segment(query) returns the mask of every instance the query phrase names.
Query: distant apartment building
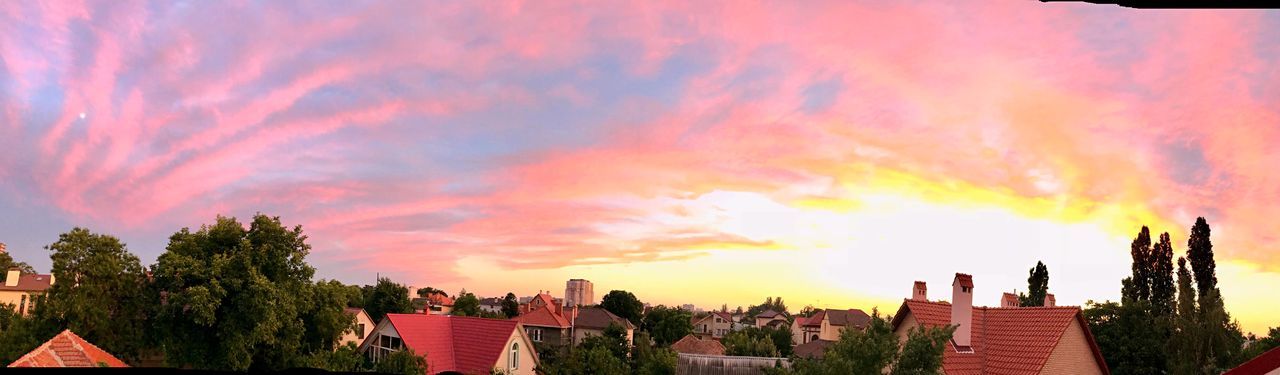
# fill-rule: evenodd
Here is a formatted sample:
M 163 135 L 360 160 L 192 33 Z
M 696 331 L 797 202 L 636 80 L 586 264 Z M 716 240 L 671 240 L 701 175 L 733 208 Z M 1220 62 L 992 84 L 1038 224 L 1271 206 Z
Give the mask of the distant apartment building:
M 590 281 L 583 279 L 571 279 L 567 281 L 566 286 L 564 301 L 565 306 L 589 306 L 595 304 L 593 285 Z

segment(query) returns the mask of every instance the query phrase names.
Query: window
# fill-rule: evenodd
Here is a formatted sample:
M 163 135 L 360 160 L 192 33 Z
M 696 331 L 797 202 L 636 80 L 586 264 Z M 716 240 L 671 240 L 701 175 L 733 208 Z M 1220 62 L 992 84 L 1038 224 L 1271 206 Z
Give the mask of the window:
M 399 351 L 403 349 L 403 343 L 400 338 L 386 335 L 379 334 L 374 342 L 370 351 L 372 355 L 371 359 L 375 362 L 395 351 Z
M 519 352 L 518 343 L 513 342 L 510 350 L 509 357 L 510 367 L 513 371 L 519 368 Z
M 722 321 L 720 318 L 716 317 L 714 320 L 714 322 L 718 324 L 723 322 Z
M 357 335 L 358 339 L 364 339 L 365 337 L 365 324 L 358 324 L 357 329 Z
M 535 342 L 542 342 L 542 331 L 540 328 L 536 328 L 528 327 L 527 332 L 529 335 L 531 340 Z
M 26 314 L 27 308 L 26 309 L 27 301 L 27 297 L 29 297 L 25 294 L 21 296 L 21 301 L 18 309 L 18 313 L 24 315 Z

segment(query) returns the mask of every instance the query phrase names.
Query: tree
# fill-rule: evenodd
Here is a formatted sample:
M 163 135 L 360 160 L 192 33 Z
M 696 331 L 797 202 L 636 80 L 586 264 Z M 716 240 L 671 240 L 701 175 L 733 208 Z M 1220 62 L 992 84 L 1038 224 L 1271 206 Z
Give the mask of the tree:
M 1044 300 L 1047 294 L 1049 277 L 1047 267 L 1039 260 L 1033 268 L 1029 270 L 1028 287 L 1028 291 L 1026 295 L 1019 295 L 1020 305 L 1024 307 L 1044 306 Z
M 693 315 L 689 312 L 678 308 L 670 308 L 660 305 L 653 308 L 645 315 L 641 325 L 642 329 L 650 333 L 654 342 L 659 346 L 666 347 L 678 340 L 691 333 L 693 329 L 691 320 Z
M 446 297 L 450 296 L 447 293 L 440 289 L 436 289 L 431 287 L 426 287 L 420 288 L 415 293 L 421 298 L 426 298 L 432 294 L 440 294 Z
M 1202 371 L 1217 372 L 1230 367 L 1237 358 L 1244 340 L 1237 323 L 1233 322 L 1225 309 L 1220 290 L 1217 288 L 1216 265 L 1214 258 L 1213 247 L 1210 237 L 1211 229 L 1203 217 L 1199 217 L 1191 229 L 1189 239 L 1186 259 L 1190 266 L 1195 283 L 1198 300 L 1197 311 L 1198 338 L 1202 345 L 1197 352 L 1202 355 L 1191 357 L 1198 361 L 1182 367 L 1190 367 Z
M 1123 304 L 1109 301 L 1101 303 L 1087 301 L 1083 314 L 1108 367 L 1115 374 L 1159 374 L 1166 373 L 1166 356 L 1163 346 L 1168 337 L 1160 332 L 1152 323 L 1148 301 L 1131 302 Z
M 762 304 L 750 306 L 745 313 L 742 319 L 742 323 L 749 323 L 753 322 L 755 316 L 767 310 L 772 310 L 779 313 L 788 314 L 787 306 L 781 297 L 766 297 L 766 299 Z
M 782 369 L 771 369 L 768 373 L 795 374 L 819 374 L 823 375 L 848 374 L 881 374 L 885 369 L 891 368 L 893 374 L 931 374 L 940 372 L 943 354 L 955 328 L 950 327 L 917 327 L 909 331 L 908 340 L 901 345 L 902 351 L 899 355 L 899 340 L 893 330 L 888 317 L 882 317 L 873 309 L 872 318 L 866 330 L 843 330 L 839 340 L 828 347 L 821 360 L 797 359 L 790 370 Z
M 139 259 L 127 250 L 124 244 L 112 236 L 93 233 L 86 229 L 78 227 L 60 235 L 59 240 L 45 247 L 51 252 L 52 274 L 58 282 L 51 285 L 42 301 L 44 312 L 32 316 L 58 331 L 69 329 L 103 349 L 122 358 L 136 363 L 143 349 L 148 347 L 149 311 L 155 303 L 147 289 L 147 279 Z
M 612 290 L 603 297 L 600 306 L 613 314 L 628 320 L 634 324 L 639 325 L 642 317 L 644 306 L 632 293 L 620 290 Z
M 924 374 L 937 373 L 942 366 L 945 349 L 955 330 L 955 326 L 945 326 L 947 327 L 930 328 L 914 327 L 908 331 L 908 339 L 905 343 L 892 370 L 892 374 Z
M 1250 343 L 1241 353 L 1239 357 L 1235 362 L 1240 363 L 1250 360 L 1272 349 L 1280 346 L 1280 326 L 1271 328 L 1270 327 L 1268 336 L 1259 339 L 1250 334 Z
M 413 313 L 414 309 L 408 295 L 408 288 L 402 285 L 393 282 L 387 278 L 379 278 L 377 284 L 373 289 L 368 299 L 365 303 L 365 309 L 370 318 L 374 322 L 378 322 L 389 313 Z
M 1169 342 L 1170 362 L 1168 366 L 1172 373 L 1185 374 L 1197 373 L 1204 366 L 1203 352 L 1200 347 L 1202 343 L 1202 337 L 1201 328 L 1197 318 L 1199 314 L 1196 304 L 1196 295 L 1191 274 L 1187 269 L 1185 258 L 1179 257 L 1178 262 L 1179 266 L 1177 271 L 1178 289 L 1177 316 L 1174 321 L 1174 334 Z
M 746 329 L 729 333 L 723 340 L 726 355 L 733 356 L 774 357 L 779 357 L 780 354 L 773 341 L 770 337 L 752 331 L 760 330 L 753 326 Z
M 374 366 L 374 371 L 379 373 L 388 374 L 415 375 L 424 375 L 427 365 L 425 356 L 416 354 L 412 349 L 406 349 L 393 352 L 387 356 L 380 359 Z
M 173 235 L 153 270 L 155 287 L 161 296 L 155 324 L 168 364 L 176 366 L 190 365 L 195 368 L 239 371 L 280 369 L 300 365 L 309 354 L 305 342 L 310 330 L 341 331 L 341 327 L 308 327 L 307 321 L 318 322 L 317 317 L 307 317 L 316 302 L 311 278 L 315 270 L 304 261 L 310 249 L 301 227 L 287 228 L 278 219 L 257 213 L 247 229 L 233 218 L 219 216 L 214 224 L 203 226 L 195 233 L 185 227 Z
M 678 358 L 678 354 L 669 348 L 665 348 L 655 347 L 647 332 L 637 332 L 634 337 L 633 362 L 632 367 L 636 375 L 675 375 Z
M 457 295 L 458 296 L 454 301 L 454 305 L 452 311 L 452 315 L 463 316 L 480 316 L 481 311 L 479 298 L 473 294 L 469 293 L 464 290 Z
M 1151 243 L 1149 229 L 1143 225 L 1138 235 L 1131 244 L 1131 249 L 1132 265 L 1131 263 L 1132 276 L 1122 280 L 1122 298 L 1125 300 L 1149 300 L 1150 294 L 1150 266 Z
M 18 267 L 23 274 L 34 274 L 35 272 L 34 268 L 25 262 L 15 262 L 9 253 L 4 251 L 0 251 L 0 277 L 0 282 L 4 282 L 7 277 L 7 270 L 13 267 Z
M 305 362 L 307 367 L 334 372 L 363 372 L 371 370 L 372 365 L 364 355 L 358 350 L 357 345 L 353 342 L 348 342 L 347 344 L 339 347 L 333 351 L 317 351 L 310 355 Z
M 1167 316 L 1175 312 L 1174 299 L 1176 286 L 1173 280 L 1173 250 L 1169 235 L 1166 231 L 1160 235 L 1159 241 L 1152 249 L 1150 256 L 1151 267 L 1150 276 L 1150 298 L 1153 311 L 1157 316 Z
M 349 294 L 350 289 L 337 280 L 322 281 L 318 282 L 311 288 L 312 292 L 311 305 L 304 308 L 303 320 L 306 327 L 310 327 L 304 336 L 304 347 L 307 352 L 330 352 L 334 350 L 337 342 L 345 332 L 355 329 L 356 320 L 355 315 L 345 311 L 350 298 Z
M 579 350 L 589 350 L 596 347 L 602 347 L 608 350 L 614 356 L 620 360 L 625 362 L 629 356 L 629 345 L 627 340 L 625 328 L 615 323 L 611 323 L 598 336 L 594 335 L 586 337 L 579 345 Z
M 504 315 L 508 318 L 512 318 L 516 317 L 519 313 L 519 304 L 517 298 L 512 292 L 507 293 L 502 302 L 502 310 Z
M 536 373 L 548 375 L 592 375 L 596 374 L 619 375 L 630 373 L 630 369 L 625 362 L 617 357 L 605 346 L 594 346 L 572 351 L 568 357 L 561 361 L 540 361 Z
M 1202 300 L 1211 291 L 1216 289 L 1216 264 L 1213 258 L 1213 248 L 1210 238 L 1211 230 L 1204 217 L 1198 217 L 1192 228 L 1188 240 L 1187 259 L 1191 265 L 1199 295 Z

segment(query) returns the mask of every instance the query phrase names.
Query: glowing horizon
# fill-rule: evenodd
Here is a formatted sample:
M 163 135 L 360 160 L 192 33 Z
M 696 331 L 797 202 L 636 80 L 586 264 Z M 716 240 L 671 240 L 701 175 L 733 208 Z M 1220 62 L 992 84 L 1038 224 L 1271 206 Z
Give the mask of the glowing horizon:
M 1208 218 L 1226 306 L 1247 332 L 1280 325 L 1269 313 L 1280 309 L 1267 285 L 1280 285 L 1280 240 L 1269 220 L 1280 215 L 1279 152 L 1279 47 L 1269 39 L 1280 30 L 1280 13 L 1272 11 L 1139 11 L 1107 6 L 1013 2 L 974 5 L 866 3 L 754 4 L 608 4 L 376 2 L 310 3 L 61 2 L 0 4 L 0 213 L 0 238 L 17 259 L 48 270 L 47 244 L 75 225 L 118 236 L 149 265 L 176 229 L 210 223 L 219 214 L 241 218 L 263 211 L 306 230 L 319 277 L 369 284 L 377 273 L 406 284 L 495 295 L 561 289 L 568 278 L 589 278 L 600 296 L 612 289 L 631 290 L 646 302 L 734 308 L 781 295 L 790 305 L 894 311 L 915 280 L 928 281 L 933 299 L 947 299 L 954 272 L 974 274 L 978 305 L 996 305 L 1002 292 L 1025 289 L 1028 268 L 1044 260 L 1059 305 L 1119 299 L 1120 279 L 1129 273 L 1129 243 L 1142 225 L 1171 234 L 1176 256 L 1185 252 L 1187 231 L 1198 215 Z

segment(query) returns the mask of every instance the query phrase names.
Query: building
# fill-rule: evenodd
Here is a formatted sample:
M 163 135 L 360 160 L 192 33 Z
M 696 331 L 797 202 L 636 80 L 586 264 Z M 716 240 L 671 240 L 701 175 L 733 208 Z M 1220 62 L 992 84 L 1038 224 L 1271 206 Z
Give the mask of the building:
M 532 311 L 525 312 L 510 320 L 519 322 L 527 333 L 531 341 L 556 345 L 569 345 L 571 322 L 563 313 L 564 306 L 554 304 L 552 305 L 544 305 Z
M 755 316 L 755 327 L 769 327 L 776 328 L 782 325 L 790 325 L 790 322 L 786 314 L 775 311 L 771 309 L 768 309 Z
M 357 346 L 361 345 L 366 337 L 366 335 L 374 326 L 368 314 L 361 308 L 347 307 L 344 312 L 354 315 L 355 323 L 353 328 L 344 332 L 338 343 L 339 347 L 348 343 L 353 343 Z
M 595 300 L 594 296 L 593 285 L 590 281 L 583 279 L 571 279 L 567 281 L 564 300 L 564 306 L 588 306 L 595 305 Z
M 801 340 L 796 344 L 802 344 L 820 340 L 829 341 L 839 340 L 840 332 L 846 328 L 865 329 L 870 320 L 870 316 L 860 309 L 849 309 L 845 310 L 833 309 L 823 309 L 808 318 L 802 320 L 799 316 L 793 326 L 793 334 L 798 328 L 801 334 Z
M 837 341 L 823 340 L 814 340 L 803 344 L 797 345 L 793 348 L 793 352 L 796 357 L 815 359 L 823 359 L 826 349 Z
M 573 336 L 575 345 L 581 343 L 586 337 L 602 335 L 605 329 L 612 325 L 617 325 L 624 328 L 627 344 L 631 346 L 636 326 L 626 319 L 619 317 L 604 309 L 599 307 L 586 307 L 584 308 L 570 308 L 567 318 L 570 320 L 573 327 Z
M 689 354 L 710 355 L 719 356 L 724 355 L 726 349 L 720 341 L 713 339 L 704 339 L 691 334 L 682 338 L 671 345 L 671 349 L 678 353 Z
M 724 337 L 734 330 L 734 322 L 731 314 L 727 312 L 712 312 L 700 318 L 696 317 L 692 318 L 693 334 L 700 338 L 710 338 L 719 339 Z
M 11 363 L 8 367 L 129 367 L 124 362 L 80 337 L 69 330 L 65 330 L 40 346 Z
M 1280 375 L 1280 347 L 1276 347 L 1234 368 L 1223 373 L 1223 375 Z
M 480 310 L 496 314 L 503 314 L 503 306 L 504 298 L 491 297 L 489 298 L 485 298 L 480 300 Z
M 54 284 L 54 276 L 46 274 L 24 274 L 18 267 L 12 267 L 7 270 L 5 281 L 0 287 L 0 303 L 7 303 L 13 305 L 17 312 L 23 315 L 28 315 L 33 308 L 37 297 L 42 295 Z
M 953 325 L 957 327 L 951 341 L 945 348 L 942 370 L 947 374 L 960 374 L 999 373 L 1108 374 L 1109 370 L 1090 331 L 1079 307 L 1044 306 L 1040 307 L 976 307 L 972 305 L 974 286 L 972 276 L 958 273 L 953 278 L 951 303 L 928 300 L 924 282 L 916 282 L 910 298 L 905 300 L 893 318 L 892 325 L 901 342 L 905 343 L 909 330 L 918 327 L 935 327 Z M 1055 302 L 1051 299 L 1047 299 L 1047 306 Z
M 441 315 L 419 314 L 388 314 L 377 326 L 368 338 L 360 347 L 361 352 L 375 362 L 395 351 L 411 349 L 416 353 L 426 354 L 427 374 L 488 374 L 495 370 L 514 375 L 533 375 L 537 362 L 537 355 L 532 342 L 517 321 Z
M 540 291 L 535 296 L 529 297 L 521 297 L 518 312 L 521 314 L 527 312 L 536 310 L 544 306 L 548 306 L 557 305 L 566 306 L 563 299 L 552 297 L 549 293 L 549 291 Z

